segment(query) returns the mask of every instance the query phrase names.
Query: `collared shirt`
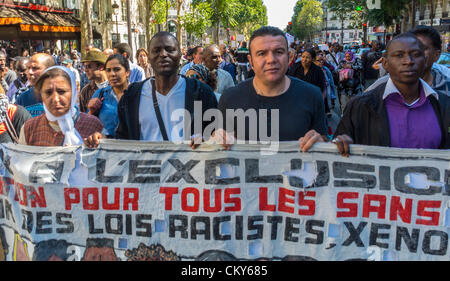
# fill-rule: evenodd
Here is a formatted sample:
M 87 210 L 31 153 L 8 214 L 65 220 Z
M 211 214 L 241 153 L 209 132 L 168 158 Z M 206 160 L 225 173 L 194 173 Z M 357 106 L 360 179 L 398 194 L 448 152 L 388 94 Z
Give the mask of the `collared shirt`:
M 192 66 L 194 65 L 194 62 L 192 61 L 183 66 L 180 72 L 181 75 L 186 75 L 186 73 L 191 67 Z
M 9 88 L 6 94 L 8 98 L 11 103 L 15 103 L 16 97 L 17 93 L 18 95 L 19 90 L 23 92 L 29 87 L 29 81 L 26 81 L 26 83 L 24 83 L 19 79 L 15 79 L 20 82 L 20 88 L 17 88 L 16 83 L 13 81 L 9 86 Z
M 391 147 L 406 148 L 412 148 L 435 149 L 439 148 L 442 138 L 442 132 L 440 127 L 438 118 L 429 99 L 431 95 L 438 99 L 438 95 L 427 83 L 420 79 L 420 91 L 419 98 L 411 104 L 407 104 L 397 88 L 389 77 L 383 96 L 383 99 L 386 107 L 390 129 L 391 143 Z
M 34 87 L 30 87 L 25 91 L 20 94 L 16 99 L 16 104 L 23 106 L 32 116 L 32 117 L 36 117 L 46 112 L 44 110 L 43 103 L 42 102 L 38 100 L 34 92 Z
M 102 133 L 104 135 L 110 137 L 114 137 L 117 126 L 119 121 L 118 118 L 118 108 L 117 110 L 119 100 L 116 95 L 113 91 L 112 86 L 109 85 L 103 89 L 99 89 L 93 94 L 92 98 L 97 98 L 103 90 L 103 96 L 104 100 L 102 102 L 102 106 L 98 115 L 98 117 L 102 123 L 104 127 Z
M 433 76 L 433 82 L 431 86 L 435 92 L 443 94 L 450 95 L 450 94 L 448 90 L 450 87 L 450 77 L 448 76 L 438 68 L 436 68 L 432 67 L 431 72 Z M 390 76 L 389 74 L 386 75 L 381 77 L 372 84 L 366 89 L 365 88 L 364 93 L 366 93 L 385 83 L 389 80 Z
M 136 64 L 132 63 L 134 62 L 129 61 L 130 69 L 129 83 L 139 82 L 145 80 L 145 73 L 144 69 Z
M 227 89 L 235 86 L 233 79 L 230 74 L 226 71 L 222 69 L 218 68 L 217 71 L 218 78 L 217 88 L 216 93 L 217 91 L 220 95 L 221 94 Z
M 109 86 L 109 84 L 108 80 L 107 80 L 102 83 L 96 83 L 96 82 L 92 80 L 81 90 L 78 96 L 78 107 L 81 113 L 82 112 L 88 112 L 88 104 L 94 93 L 99 89 L 107 88 L 105 87 Z

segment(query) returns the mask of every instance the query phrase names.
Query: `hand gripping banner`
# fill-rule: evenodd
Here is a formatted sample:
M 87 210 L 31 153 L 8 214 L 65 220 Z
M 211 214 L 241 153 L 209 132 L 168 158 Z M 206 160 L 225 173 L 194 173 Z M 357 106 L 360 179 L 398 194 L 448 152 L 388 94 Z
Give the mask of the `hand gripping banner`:
M 259 145 L 236 145 L 228 152 L 217 146 L 202 145 L 194 151 L 187 145 L 120 141 L 104 141 L 97 150 L 83 147 L 67 148 L 42 148 L 8 144 L 1 146 L 0 191 L 0 260 L 122 260 L 354 260 L 450 260 L 449 242 L 450 210 L 450 152 L 443 150 L 410 150 L 352 145 L 350 158 L 341 157 L 333 144 L 318 144 L 308 153 L 300 153 L 297 142 L 281 143 L 277 151 L 262 153 Z

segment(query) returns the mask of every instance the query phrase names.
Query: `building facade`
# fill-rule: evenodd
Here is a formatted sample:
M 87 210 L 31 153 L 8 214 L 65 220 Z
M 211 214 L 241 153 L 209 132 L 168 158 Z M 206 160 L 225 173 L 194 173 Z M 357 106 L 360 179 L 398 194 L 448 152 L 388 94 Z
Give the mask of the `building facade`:
M 88 10 L 91 16 L 93 39 L 94 46 L 101 49 L 112 48 L 118 43 L 128 43 L 132 48 L 134 55 L 139 48 L 143 48 L 147 49 L 147 45 L 149 40 L 146 35 L 146 5 L 147 1 L 143 0 L 89 0 L 92 2 L 91 6 Z M 177 29 L 176 25 L 177 17 L 177 10 L 171 6 L 168 10 L 168 19 L 167 23 L 159 24 L 155 24 L 153 17 L 149 19 L 150 24 L 149 28 L 154 32 L 164 31 L 168 29 L 172 34 L 176 35 Z M 181 43 L 186 42 L 186 34 L 182 31 Z M 181 9 L 181 15 L 185 14 L 185 9 Z
M 367 26 L 367 42 L 374 40 L 378 40 L 382 42 L 387 41 L 397 33 L 404 32 L 416 26 L 421 25 L 432 26 L 440 32 L 444 42 L 443 50 L 449 44 L 450 38 L 450 19 L 449 15 L 450 9 L 450 0 L 431 0 L 424 3 L 418 0 L 411 0 L 409 4 L 407 5 L 401 21 L 394 25 L 389 27 L 379 26 Z M 326 5 L 323 5 L 324 9 L 324 27 L 319 36 L 315 39 L 323 42 L 340 43 L 343 41 L 344 44 L 354 42 L 362 43 L 364 39 L 364 30 L 360 28 L 356 28 L 354 23 L 349 15 L 344 22 L 344 36 L 341 42 L 341 22 L 334 13 L 327 11 Z M 368 9 L 381 9 L 380 0 L 367 0 L 367 5 Z M 321 2 L 326 2 L 323 0 Z
M 337 15 L 329 10 L 326 5 L 326 0 L 320 0 L 324 11 L 323 16 L 323 27 L 321 33 L 317 36 L 315 38 L 316 43 L 322 42 L 331 43 L 342 43 L 344 44 L 355 43 L 362 44 L 364 37 L 363 29 L 359 28 L 356 20 L 352 19 L 350 15 L 342 22 Z
M 426 3 L 417 3 L 420 1 L 412 1 L 405 12 L 403 19 L 405 20 L 401 24 L 402 31 L 405 31 L 415 26 L 420 25 L 432 26 L 437 29 L 440 33 L 443 41 L 443 50 L 446 51 L 447 50 L 447 46 L 450 42 L 450 0 L 437 0 L 429 1 Z

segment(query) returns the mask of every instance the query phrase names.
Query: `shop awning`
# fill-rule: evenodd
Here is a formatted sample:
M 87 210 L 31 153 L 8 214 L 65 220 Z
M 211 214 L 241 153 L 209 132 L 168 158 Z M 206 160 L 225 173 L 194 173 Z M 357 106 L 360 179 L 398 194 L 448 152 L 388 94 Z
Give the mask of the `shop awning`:
M 21 31 L 28 32 L 32 31 L 37 32 L 80 32 L 80 21 L 73 16 L 72 14 L 59 12 L 59 13 L 40 11 L 7 7 L 8 6 L 2 6 L 0 10 L 0 26 L 17 25 L 19 26 Z
M 24 7 L 11 7 L 8 5 L 0 5 L 0 40 L 15 40 L 19 39 L 32 40 L 79 40 L 81 36 L 81 24 L 80 20 L 73 16 L 72 12 L 66 11 L 62 11 L 31 9 Z

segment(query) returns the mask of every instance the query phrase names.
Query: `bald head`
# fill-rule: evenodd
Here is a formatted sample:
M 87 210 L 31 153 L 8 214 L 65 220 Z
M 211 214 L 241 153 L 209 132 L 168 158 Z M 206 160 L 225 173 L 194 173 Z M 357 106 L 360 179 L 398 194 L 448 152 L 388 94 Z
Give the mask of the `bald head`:
M 109 57 L 110 56 L 114 54 L 114 53 L 113 49 L 109 48 L 108 48 L 104 50 L 103 49 L 103 53 Z
M 54 66 L 55 64 L 54 58 L 50 55 L 46 53 L 37 53 L 32 56 L 30 60 L 33 60 L 37 61 L 42 64 L 47 68 Z
M 208 54 L 213 53 L 217 50 L 219 50 L 219 46 L 215 44 L 214 44 L 207 46 L 204 50 L 204 55 L 205 53 Z
M 227 51 L 227 46 L 224 44 L 220 44 L 219 47 L 221 55 L 224 55 Z
M 218 45 L 213 44 L 205 48 L 203 52 L 203 60 L 206 67 L 210 70 L 215 70 L 219 68 L 221 61 L 221 56 Z
M 54 60 L 52 56 L 45 53 L 37 53 L 32 56 L 27 64 L 27 69 L 26 73 L 28 80 L 30 83 L 33 87 L 41 75 L 45 70 L 46 69 L 55 65 L 55 64 Z

